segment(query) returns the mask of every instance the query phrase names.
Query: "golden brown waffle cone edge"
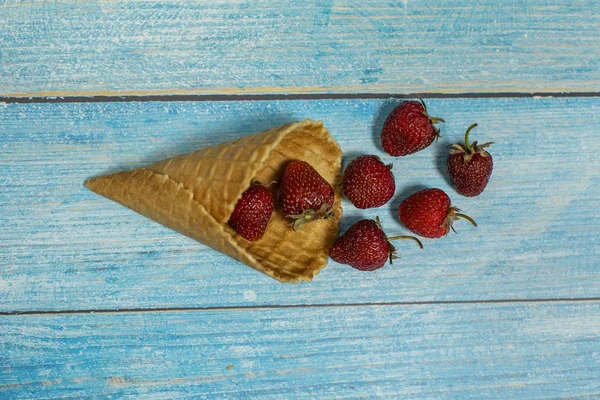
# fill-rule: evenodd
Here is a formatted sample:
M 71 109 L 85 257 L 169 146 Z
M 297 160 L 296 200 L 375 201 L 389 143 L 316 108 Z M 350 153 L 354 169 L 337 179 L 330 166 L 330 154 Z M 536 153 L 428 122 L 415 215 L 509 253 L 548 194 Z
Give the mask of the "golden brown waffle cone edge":
M 328 250 L 338 234 L 338 222 L 341 217 L 341 149 L 320 121 L 306 120 L 285 125 L 159 162 L 149 166 L 90 179 L 84 184 L 87 188 L 229 256 L 282 282 L 310 281 L 328 263 Z M 266 232 L 260 241 L 249 242 L 237 235 L 227 223 L 237 201 L 253 181 L 264 183 L 279 181 L 285 164 L 294 159 L 307 161 L 334 187 L 336 194 L 334 207 L 336 219 L 320 220 L 309 223 L 300 231 L 292 232 L 290 224 L 276 207 Z

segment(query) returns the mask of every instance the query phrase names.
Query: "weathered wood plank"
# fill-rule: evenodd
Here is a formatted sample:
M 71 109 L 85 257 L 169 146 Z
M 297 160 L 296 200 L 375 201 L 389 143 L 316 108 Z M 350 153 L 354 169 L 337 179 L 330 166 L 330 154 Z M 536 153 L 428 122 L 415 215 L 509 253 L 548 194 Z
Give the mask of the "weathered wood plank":
M 129 398 L 134 399 L 233 398 L 298 399 L 339 398 L 488 399 L 598 398 L 600 390 L 600 302 L 541 304 L 487 304 L 305 308 L 293 309 L 247 309 L 221 311 L 21 316 L 0 317 L 0 398 Z
M 517 98 L 509 99 L 430 99 L 429 111 L 446 119 L 440 143 L 407 158 L 392 159 L 379 150 L 376 138 L 384 119 L 397 100 L 274 101 L 260 102 L 172 102 L 6 105 L 0 108 L 0 311 L 7 311 L 335 303 L 534 298 L 571 298 L 600 296 L 600 236 L 597 231 L 600 224 L 600 146 L 595 129 L 599 119 L 600 98 Z M 401 260 L 374 273 L 363 273 L 332 262 L 311 284 L 283 285 L 208 248 L 171 231 L 83 188 L 84 179 L 110 171 L 133 167 L 307 117 L 322 119 L 343 148 L 346 161 L 361 153 L 379 154 L 385 162 L 393 162 L 398 194 L 391 204 L 377 210 L 359 211 L 344 201 L 343 229 L 359 218 L 379 215 L 389 233 L 407 233 L 395 217 L 395 208 L 412 190 L 423 185 L 446 189 L 455 203 L 479 222 L 479 228 L 457 223 L 458 233 L 436 241 L 424 240 L 425 250 L 419 250 L 411 243 L 400 243 Z M 481 125 L 472 133 L 477 140 L 494 140 L 495 169 L 488 190 L 477 199 L 459 197 L 440 172 L 445 162 L 446 144 L 461 138 L 466 127 L 476 121 Z
M 571 2 L 538 0 L 525 2 L 488 0 L 467 2 L 457 0 L 385 2 L 375 0 L 353 1 L 349 0 L 300 2 L 221 0 L 215 1 L 165 0 L 23 1 L 7 0 L 0 3 L 0 96 L 46 96 L 136 94 L 193 94 L 367 92 L 391 93 L 422 92 L 533 92 L 600 91 L 600 38 L 599 9 L 595 0 Z

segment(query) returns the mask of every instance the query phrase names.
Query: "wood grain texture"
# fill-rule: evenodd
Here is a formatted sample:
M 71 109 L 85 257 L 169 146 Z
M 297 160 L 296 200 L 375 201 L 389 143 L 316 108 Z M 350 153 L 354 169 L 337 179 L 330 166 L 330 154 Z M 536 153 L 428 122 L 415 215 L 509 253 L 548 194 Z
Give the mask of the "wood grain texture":
M 199 398 L 213 399 L 248 398 L 275 399 L 369 398 L 438 399 L 592 399 L 600 397 L 600 302 L 580 303 L 481 305 L 341 307 L 185 312 L 0 317 L 0 398 L 68 399 L 77 398 L 176 399 Z
M 595 0 L 568 2 L 554 0 L 510 1 L 408 0 L 395 2 L 340 0 L 297 2 L 226 0 L 208 1 L 194 0 L 95 0 L 55 2 L 5 0 L 0 3 L 0 96 L 53 96 L 134 94 L 345 93 L 368 92 L 390 93 L 423 92 L 527 92 L 600 91 L 600 9 Z
M 378 137 L 383 121 L 398 100 L 265 101 L 261 102 L 170 102 L 6 105 L 0 108 L 0 311 L 232 306 L 282 304 L 309 304 L 600 297 L 600 236 L 597 231 L 600 224 L 600 144 L 596 136 L 600 98 L 501 98 L 497 99 L 433 99 L 428 102 L 431 114 L 446 118 L 440 142 L 410 157 L 394 159 L 380 151 Z M 459 233 L 437 240 L 424 240 L 424 251 L 409 243 L 399 243 L 400 260 L 374 273 L 366 273 L 332 262 L 311 284 L 284 285 L 85 189 L 82 183 L 89 177 L 125 168 L 132 168 L 306 117 L 323 120 L 343 149 L 345 163 L 359 154 L 374 153 L 393 163 L 398 189 L 393 202 L 377 210 L 358 211 L 345 200 L 342 230 L 361 218 L 379 215 L 388 234 L 406 234 L 394 213 L 399 202 L 421 186 L 438 187 L 447 191 L 456 205 L 478 221 L 478 229 L 465 222 L 455 224 Z M 496 164 L 489 186 L 480 198 L 463 198 L 454 191 L 444 176 L 447 145 L 462 138 L 464 130 L 475 121 L 480 126 L 472 132 L 472 140 L 497 142 L 491 149 Z

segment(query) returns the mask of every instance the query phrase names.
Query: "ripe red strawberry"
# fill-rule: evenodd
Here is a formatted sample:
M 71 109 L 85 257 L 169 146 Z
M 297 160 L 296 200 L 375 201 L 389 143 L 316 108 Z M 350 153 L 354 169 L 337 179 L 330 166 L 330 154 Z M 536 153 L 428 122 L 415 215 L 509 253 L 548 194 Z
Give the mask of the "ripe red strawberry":
M 410 236 L 399 236 L 388 238 L 382 229 L 378 217 L 375 221 L 366 219 L 360 221 L 354 224 L 342 235 L 334 242 L 329 252 L 330 257 L 337 262 L 344 264 L 348 264 L 357 269 L 365 271 L 372 271 L 383 267 L 389 258 L 391 264 L 395 257 L 395 247 L 388 241 L 399 239 L 411 239 L 416 241 L 421 248 L 423 247 L 421 243 L 417 238 Z
M 231 215 L 228 223 L 235 231 L 248 241 L 255 241 L 261 238 L 265 231 L 274 208 L 274 198 L 271 192 L 265 187 L 259 184 L 253 184 L 243 193 L 241 198 L 237 202 L 233 212 Z
M 455 144 L 451 146 L 450 154 L 447 162 L 449 174 L 453 184 L 458 192 L 463 195 L 469 197 L 477 196 L 482 193 L 486 186 L 492 173 L 493 165 L 492 156 L 484 149 L 490 146 L 493 142 L 478 145 L 476 141 L 470 145 L 468 140 L 469 132 L 478 124 L 473 124 L 466 131 L 464 142 L 464 146 L 460 144 Z
M 447 234 L 451 228 L 454 232 L 453 222 L 459 218 L 463 218 L 469 221 L 475 226 L 477 226 L 474 220 L 463 214 L 458 213 L 460 210 L 451 205 L 450 199 L 446 193 L 439 189 L 433 188 L 419 191 L 410 196 L 401 203 L 398 210 L 400 221 L 411 231 L 421 236 L 429 238 L 438 238 Z
M 390 114 L 387 118 L 384 124 L 381 136 L 383 148 L 387 153 L 393 156 L 403 156 L 411 154 L 421 150 L 429 146 L 439 135 L 439 129 L 434 126 L 435 123 L 444 122 L 442 118 L 430 117 L 427 113 L 427 109 L 425 103 L 421 100 L 420 102 L 412 101 L 406 101 L 397 106 Z
M 311 166 L 307 162 L 301 161 L 292 161 L 285 168 L 279 191 L 279 204 L 282 211 L 285 216 L 293 220 L 292 229 L 299 229 L 306 223 L 314 220 L 328 218 L 333 214 L 334 195 L 334 191 L 330 184 Z
M 344 173 L 342 186 L 344 194 L 357 208 L 363 209 L 376 207 L 380 207 L 389 201 L 394 194 L 395 190 L 395 184 L 394 177 L 391 171 L 392 164 L 386 166 L 377 156 L 371 155 L 357 157 L 348 165 Z

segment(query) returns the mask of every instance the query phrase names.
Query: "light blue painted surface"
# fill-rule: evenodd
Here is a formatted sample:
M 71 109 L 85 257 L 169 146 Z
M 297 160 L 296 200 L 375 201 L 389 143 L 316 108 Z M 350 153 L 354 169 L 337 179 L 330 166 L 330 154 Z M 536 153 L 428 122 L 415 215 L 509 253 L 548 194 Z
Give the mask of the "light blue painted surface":
M 430 113 L 445 118 L 440 142 L 411 157 L 393 159 L 378 150 L 378 135 L 383 121 L 397 100 L 264 101 L 260 102 L 173 102 L 6 105 L 0 108 L 0 216 L 0 310 L 5 311 L 320 304 L 499 299 L 600 297 L 600 212 L 600 143 L 597 138 L 600 98 L 516 98 L 508 99 L 428 99 Z M 293 286 L 280 283 L 86 190 L 82 185 L 86 178 L 124 168 L 131 168 L 303 118 L 323 119 L 344 151 L 346 161 L 361 153 L 377 153 L 386 162 L 393 161 L 398 190 L 393 203 L 378 210 L 358 211 L 345 201 L 343 229 L 359 218 L 379 215 L 388 234 L 407 233 L 394 216 L 397 203 L 421 184 L 446 189 L 454 203 L 479 222 L 478 229 L 460 222 L 455 225 L 459 233 L 439 240 L 424 240 L 424 251 L 409 243 L 399 243 L 401 260 L 374 273 L 365 273 L 332 262 L 312 283 Z M 493 141 L 494 171 L 489 187 L 480 198 L 466 199 L 455 193 L 442 174 L 448 143 L 461 140 L 465 128 L 478 121 L 472 140 Z
M 408 0 L 394 2 L 337 0 L 301 2 L 266 0 L 257 1 L 143 0 L 28 1 L 6 0 L 0 2 L 0 95 L 35 95 L 60 96 L 76 94 L 157 94 L 355 92 L 473 92 L 600 91 L 600 10 L 596 0 L 566 2 L 556 0 L 508 1 Z
M 596 399 L 600 397 L 600 302 L 580 303 L 341 307 L 214 311 L 0 317 L 0 398 L 78 398 L 177 399 L 247 399 L 399 398 L 408 399 Z
M 582 298 L 600 297 L 600 166 L 597 133 L 600 98 L 429 100 L 431 112 L 446 119 L 440 144 L 408 158 L 392 160 L 377 149 L 377 133 L 396 100 L 374 100 L 0 105 L 0 312 L 249 306 L 260 308 L 158 312 L 0 316 L 0 399 L 83 398 L 179 399 L 188 398 L 395 398 L 600 399 L 600 301 L 481 304 L 479 300 Z M 0 0 L 0 96 L 49 96 L 151 94 L 494 92 L 600 92 L 600 10 L 595 1 L 503 1 L 356 1 L 298 2 L 88 0 L 59 2 Z M 332 262 L 313 283 L 293 286 L 277 282 L 82 188 L 86 177 L 141 165 L 303 118 L 323 119 L 343 148 L 346 162 L 359 153 L 375 153 L 393 162 L 399 190 L 392 206 L 421 184 L 447 189 L 454 202 L 479 221 L 479 229 L 458 223 L 459 234 L 437 241 L 426 240 L 423 252 L 402 242 L 400 261 L 371 275 Z M 478 140 L 494 140 L 495 171 L 489 187 L 481 198 L 465 199 L 453 192 L 442 175 L 445 148 L 475 121 L 481 125 L 474 133 Z M 359 217 L 379 215 L 389 233 L 405 233 L 389 207 L 362 213 L 345 203 L 344 229 Z M 362 303 L 435 301 L 427 305 L 357 306 Z M 345 306 L 279 308 L 289 305 L 336 304 Z M 456 300 L 472 302 L 467 304 L 440 304 Z

